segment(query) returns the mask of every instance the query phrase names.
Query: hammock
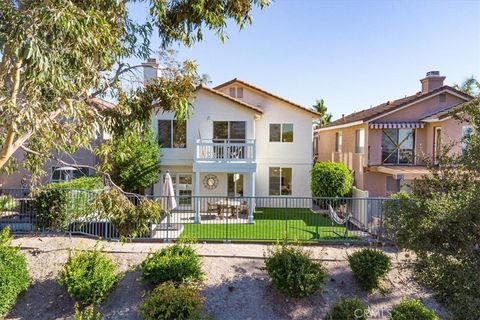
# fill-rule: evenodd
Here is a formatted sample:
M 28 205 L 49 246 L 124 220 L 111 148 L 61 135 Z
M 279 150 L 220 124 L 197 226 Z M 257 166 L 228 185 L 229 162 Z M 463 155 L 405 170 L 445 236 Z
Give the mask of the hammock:
M 349 213 L 343 218 L 340 217 L 334 210 L 330 204 L 329 207 L 329 215 L 332 220 L 338 224 L 342 224 L 340 225 L 346 224 L 348 223 L 351 217 L 351 214 Z

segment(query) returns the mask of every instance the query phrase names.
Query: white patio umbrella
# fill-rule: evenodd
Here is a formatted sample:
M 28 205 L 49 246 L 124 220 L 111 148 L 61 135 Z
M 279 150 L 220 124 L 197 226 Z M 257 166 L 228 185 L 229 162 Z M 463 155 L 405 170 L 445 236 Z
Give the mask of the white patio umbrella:
M 170 215 L 171 211 L 177 207 L 177 203 L 175 198 L 175 194 L 171 177 L 168 171 L 165 176 L 165 180 L 164 181 L 161 202 L 161 208 L 166 211 L 167 215 L 167 239 L 168 237 L 168 231 L 171 227 L 170 220 Z

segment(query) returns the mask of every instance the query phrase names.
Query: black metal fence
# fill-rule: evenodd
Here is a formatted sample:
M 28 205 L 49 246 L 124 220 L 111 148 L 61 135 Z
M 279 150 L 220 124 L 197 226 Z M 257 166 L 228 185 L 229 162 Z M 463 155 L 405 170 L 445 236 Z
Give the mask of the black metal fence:
M 300 197 L 209 197 L 181 196 L 175 198 L 174 208 L 167 207 L 166 197 L 148 197 L 152 200 L 160 202 L 162 208 L 160 218 L 148 222 L 148 229 L 135 238 L 147 241 L 175 241 L 181 239 L 190 239 L 200 241 L 221 241 L 228 242 L 237 241 L 266 242 L 287 241 L 310 242 L 316 243 L 329 242 L 349 243 L 385 241 L 384 225 L 385 211 L 396 207 L 399 200 L 384 198 L 322 198 Z M 107 239 L 117 239 L 121 236 L 114 224 L 109 220 L 100 218 L 91 204 L 98 192 L 74 190 L 64 190 L 67 201 L 57 208 L 55 203 L 43 203 L 37 199 L 26 189 L 0 189 L 0 205 L 7 196 L 10 200 L 10 204 L 0 208 L 0 229 L 9 226 L 14 233 L 24 232 L 64 232 L 74 234 L 80 234 Z M 46 210 L 56 218 L 46 223 L 42 212 Z M 130 201 L 136 206 L 141 202 L 139 197 L 129 196 Z

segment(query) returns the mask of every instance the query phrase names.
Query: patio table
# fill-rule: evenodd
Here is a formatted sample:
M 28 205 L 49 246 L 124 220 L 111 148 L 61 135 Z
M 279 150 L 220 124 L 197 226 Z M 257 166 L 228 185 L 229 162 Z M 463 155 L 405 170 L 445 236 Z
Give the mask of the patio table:
M 241 202 L 236 200 L 220 200 L 215 203 L 218 209 L 218 213 L 219 217 L 224 218 L 224 213 L 228 212 L 229 209 L 231 209 L 233 214 L 241 205 Z

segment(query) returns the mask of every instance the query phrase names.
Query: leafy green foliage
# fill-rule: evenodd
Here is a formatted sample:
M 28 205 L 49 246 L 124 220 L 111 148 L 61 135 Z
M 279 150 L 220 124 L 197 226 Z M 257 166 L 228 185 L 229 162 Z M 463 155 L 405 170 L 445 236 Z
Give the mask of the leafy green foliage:
M 368 313 L 368 307 L 358 299 L 342 299 L 334 305 L 327 314 L 324 318 L 324 320 L 366 320 Z
M 112 140 L 112 146 L 110 151 L 107 155 L 107 158 L 102 161 L 110 165 L 110 170 L 108 170 L 113 181 L 124 190 L 128 192 L 138 192 L 139 189 L 147 187 L 157 182 L 159 175 L 160 149 L 151 128 L 147 128 L 142 136 L 135 132 L 128 132 L 122 136 L 114 136 Z
M 154 289 L 150 296 L 146 300 L 141 307 L 142 314 L 145 320 L 174 320 L 190 320 L 201 319 L 204 300 L 198 288 L 190 284 L 181 284 L 177 286 L 172 282 L 165 282 Z
M 420 301 L 413 299 L 409 300 L 403 300 L 401 303 L 394 307 L 389 318 L 391 320 L 438 320 L 440 319 L 433 310 L 431 310 L 424 306 Z
M 96 209 L 97 214 L 103 219 L 110 221 L 119 233 L 121 238 L 133 238 L 144 235 L 150 232 L 151 228 L 151 223 L 158 220 L 160 216 L 161 207 L 158 202 L 146 199 L 140 199 L 140 204 L 136 206 L 122 193 L 116 189 L 111 189 L 100 193 L 95 197 L 92 204 L 92 208 Z
M 162 72 L 162 77 L 143 88 L 133 89 L 125 85 L 136 67 L 124 62 L 131 58 L 145 59 L 151 55 L 150 38 L 156 30 L 164 49 L 176 41 L 188 46 L 203 39 L 203 29 L 212 30 L 223 40 L 228 19 L 233 19 L 240 28 L 251 21 L 251 13 L 255 7 L 266 7 L 268 0 L 211 0 L 203 3 L 196 0 L 174 1 L 146 1 L 150 8 L 147 20 L 139 24 L 130 15 L 128 3 L 136 0 L 125 1 L 107 0 L 71 1 L 65 0 L 53 1 L 36 0 L 27 2 L 9 1 L 0 1 L 0 112 L 3 121 L 0 127 L 0 169 L 15 170 L 18 164 L 14 160 L 13 153 L 22 147 L 27 154 L 23 165 L 37 177 L 41 174 L 43 163 L 52 156 L 52 151 L 71 153 L 81 147 L 87 148 L 100 130 L 116 134 L 129 130 L 138 130 L 159 106 L 164 111 L 173 111 L 180 119 L 189 113 L 190 99 L 200 78 L 193 62 L 188 61 L 180 65 L 168 64 Z M 100 96 L 118 97 L 118 107 L 109 110 L 95 99 Z
M 311 261 L 310 252 L 302 250 L 300 247 L 293 246 L 281 245 L 267 251 L 265 258 L 265 268 L 275 288 L 280 292 L 288 296 L 295 297 L 305 297 L 313 294 L 322 288 L 326 274 L 326 270 L 320 262 Z
M 312 195 L 315 197 L 344 197 L 350 195 L 352 184 L 352 177 L 348 168 L 344 163 L 324 162 L 318 162 L 314 164 L 311 173 L 311 185 Z
M 153 253 L 149 253 L 147 257 L 142 264 L 142 269 L 143 279 L 153 284 L 157 284 L 162 282 L 171 281 L 178 283 L 203 279 L 204 275 L 201 268 L 201 260 L 192 247 L 183 243 L 175 243 L 175 244 L 159 250 Z
M 14 305 L 18 295 L 29 287 L 30 281 L 26 260 L 18 247 L 12 247 L 11 243 L 13 239 L 9 234 L 9 227 L 0 230 L 0 318 L 8 312 L 10 308 Z
M 50 183 L 43 186 L 42 185 L 42 189 L 57 189 L 78 190 L 87 190 L 91 191 L 103 189 L 104 186 L 101 177 L 81 177 L 68 181 L 54 183 Z
M 10 211 L 16 208 L 17 206 L 18 205 L 16 200 L 10 195 L 4 195 L 0 196 L 0 212 L 3 211 Z
M 74 320 L 101 320 L 101 314 L 97 311 L 93 305 L 87 306 L 84 310 L 80 310 L 77 304 L 74 307 Z
M 85 304 L 97 303 L 103 301 L 112 288 L 115 286 L 120 277 L 116 274 L 116 266 L 112 260 L 96 247 L 90 251 L 74 251 L 69 253 L 69 257 L 60 276 L 60 284 L 64 286 L 72 298 Z
M 360 288 L 368 292 L 370 292 L 379 287 L 379 282 L 388 272 L 391 268 L 391 258 L 381 251 L 367 248 L 365 248 L 354 253 L 348 257 L 349 264 L 355 278 Z

